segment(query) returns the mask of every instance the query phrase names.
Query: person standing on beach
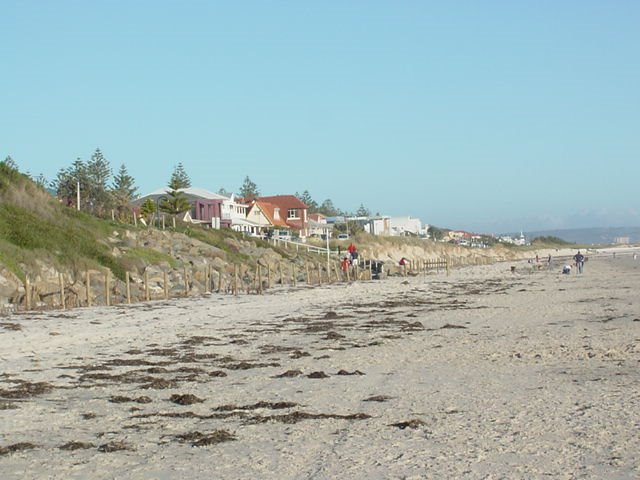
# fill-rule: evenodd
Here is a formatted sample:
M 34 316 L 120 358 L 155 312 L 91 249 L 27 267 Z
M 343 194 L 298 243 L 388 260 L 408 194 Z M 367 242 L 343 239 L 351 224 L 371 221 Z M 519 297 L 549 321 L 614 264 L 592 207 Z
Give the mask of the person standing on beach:
M 550 253 L 548 256 L 548 262 L 547 260 L 548 265 L 548 269 L 551 270 L 552 268 L 552 257 Z
M 577 269 L 577 273 L 580 274 L 583 272 L 584 258 L 584 257 L 579 250 L 576 255 L 573 257 L 575 261 Z

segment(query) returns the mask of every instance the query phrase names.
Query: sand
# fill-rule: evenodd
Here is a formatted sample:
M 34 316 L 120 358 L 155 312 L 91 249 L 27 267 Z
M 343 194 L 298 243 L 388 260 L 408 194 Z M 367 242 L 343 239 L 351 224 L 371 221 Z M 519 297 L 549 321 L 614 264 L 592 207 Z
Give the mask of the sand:
M 640 478 L 640 262 L 627 251 L 590 254 L 583 275 L 560 275 L 561 259 L 555 259 L 552 271 L 523 261 L 461 269 L 451 273 L 309 288 L 274 289 L 262 296 L 212 296 L 114 307 L 13 315 L 0 318 L 0 479 L 117 479 L 230 478 L 236 479 L 417 478 L 602 478 Z

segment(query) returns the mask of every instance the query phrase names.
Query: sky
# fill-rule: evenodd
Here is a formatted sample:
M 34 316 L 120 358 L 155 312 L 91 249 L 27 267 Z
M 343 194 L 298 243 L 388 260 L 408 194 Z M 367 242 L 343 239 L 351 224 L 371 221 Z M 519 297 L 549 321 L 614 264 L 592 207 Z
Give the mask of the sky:
M 238 191 L 247 175 L 265 196 L 308 191 L 318 203 L 330 198 L 337 207 L 355 212 L 361 204 L 376 214 L 417 217 L 431 225 L 487 233 L 551 229 L 640 225 L 640 4 L 637 0 L 439 1 L 329 1 L 0 0 L 0 157 L 11 156 L 22 170 L 51 179 L 78 158 L 88 160 L 99 147 L 115 172 L 124 163 L 143 194 L 166 185 L 175 166 L 181 161 L 195 186 L 212 190 Z

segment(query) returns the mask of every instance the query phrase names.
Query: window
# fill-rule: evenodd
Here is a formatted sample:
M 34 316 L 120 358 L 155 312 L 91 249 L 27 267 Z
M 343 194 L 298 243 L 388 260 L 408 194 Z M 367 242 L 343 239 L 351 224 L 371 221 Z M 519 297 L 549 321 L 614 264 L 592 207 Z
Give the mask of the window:
M 288 219 L 297 219 L 299 218 L 297 209 L 288 209 Z

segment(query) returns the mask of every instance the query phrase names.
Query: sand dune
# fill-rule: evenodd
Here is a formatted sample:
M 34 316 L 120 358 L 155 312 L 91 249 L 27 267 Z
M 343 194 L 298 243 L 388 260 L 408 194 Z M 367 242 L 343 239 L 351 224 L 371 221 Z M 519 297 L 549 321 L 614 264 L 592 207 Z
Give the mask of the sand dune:
M 640 283 L 640 263 L 627 250 L 613 258 L 610 253 L 591 254 L 583 275 L 560 275 L 560 261 L 551 270 L 534 268 L 526 262 L 467 268 L 444 274 L 308 288 L 273 290 L 263 296 L 217 296 L 116 307 L 18 315 L 0 318 L 0 479 L 225 478 L 254 479 L 353 478 L 640 478 L 640 311 L 637 294 Z

